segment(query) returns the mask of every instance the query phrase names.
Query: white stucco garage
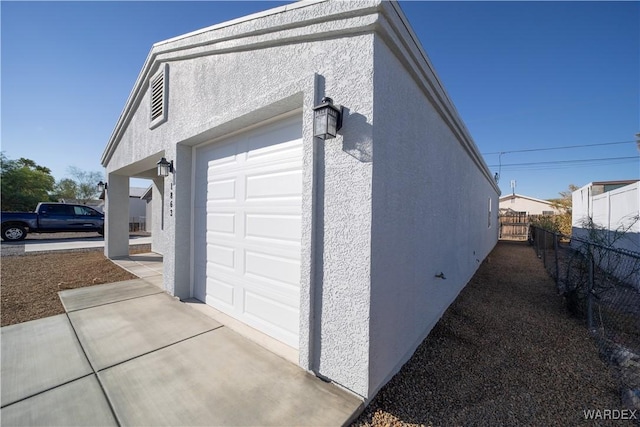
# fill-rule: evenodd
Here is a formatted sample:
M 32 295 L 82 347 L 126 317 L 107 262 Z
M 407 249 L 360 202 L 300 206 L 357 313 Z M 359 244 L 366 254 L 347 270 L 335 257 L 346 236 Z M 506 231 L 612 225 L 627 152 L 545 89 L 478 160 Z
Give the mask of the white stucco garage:
M 127 255 L 127 217 L 123 213 L 131 177 L 153 178 L 153 250 L 164 255 L 164 289 L 182 299 L 194 298 L 291 350 L 299 366 L 369 399 L 402 367 L 497 242 L 499 189 L 397 3 L 375 0 L 343 2 L 317 1 L 295 3 L 154 44 L 104 152 L 102 162 L 107 171 L 105 255 L 112 257 Z M 314 138 L 314 109 L 326 96 L 342 107 L 342 127 L 334 139 Z M 167 177 L 158 176 L 155 165 L 163 158 L 172 164 Z

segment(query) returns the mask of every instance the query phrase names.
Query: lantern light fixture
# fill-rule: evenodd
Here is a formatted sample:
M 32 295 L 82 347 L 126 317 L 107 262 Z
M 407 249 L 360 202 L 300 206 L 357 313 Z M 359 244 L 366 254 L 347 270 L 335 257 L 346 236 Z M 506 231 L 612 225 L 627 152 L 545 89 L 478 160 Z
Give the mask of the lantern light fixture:
M 167 158 L 162 157 L 160 161 L 157 162 L 157 175 L 160 177 L 167 177 L 169 174 L 174 172 L 173 161 L 170 162 L 165 159 Z
M 337 131 L 342 127 L 342 106 L 335 106 L 332 99 L 328 97 L 323 97 L 320 104 L 314 107 L 313 106 L 314 114 L 314 136 L 324 140 L 333 138 L 337 135 Z
M 98 191 L 102 193 L 108 189 L 108 185 L 105 181 L 104 183 L 101 179 L 97 185 L 97 187 Z

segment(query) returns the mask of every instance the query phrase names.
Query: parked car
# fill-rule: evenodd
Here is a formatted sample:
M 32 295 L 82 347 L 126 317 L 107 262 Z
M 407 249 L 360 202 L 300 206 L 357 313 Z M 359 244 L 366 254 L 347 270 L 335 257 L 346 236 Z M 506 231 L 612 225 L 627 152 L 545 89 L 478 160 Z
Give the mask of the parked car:
M 1 228 L 1 239 L 7 241 L 19 241 L 25 239 L 28 233 L 84 232 L 93 232 L 104 233 L 104 214 L 92 208 L 82 205 L 58 203 L 39 203 L 34 212 L 0 212 Z

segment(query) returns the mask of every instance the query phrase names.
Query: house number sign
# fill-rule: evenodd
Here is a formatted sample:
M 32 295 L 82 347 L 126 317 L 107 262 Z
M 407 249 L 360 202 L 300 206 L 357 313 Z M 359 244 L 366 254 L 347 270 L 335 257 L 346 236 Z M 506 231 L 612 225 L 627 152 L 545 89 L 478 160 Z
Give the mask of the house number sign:
M 170 201 L 169 206 L 170 204 L 170 211 L 169 209 L 170 215 L 171 216 L 173 216 L 173 182 L 171 182 L 170 187 L 170 195 L 169 199 Z

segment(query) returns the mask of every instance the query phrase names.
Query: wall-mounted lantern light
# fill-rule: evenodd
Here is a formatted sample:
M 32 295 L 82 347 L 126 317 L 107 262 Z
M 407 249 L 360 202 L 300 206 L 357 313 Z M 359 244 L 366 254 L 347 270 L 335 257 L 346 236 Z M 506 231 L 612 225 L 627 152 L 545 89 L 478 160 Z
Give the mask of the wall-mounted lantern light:
M 173 165 L 173 161 L 169 162 L 163 156 L 160 161 L 157 162 L 157 173 L 159 177 L 166 177 L 171 173 L 174 171 Z
M 327 97 L 323 97 L 320 104 L 314 107 L 314 136 L 324 140 L 334 138 L 342 125 L 342 106 L 334 106 L 332 98 Z
M 108 184 L 102 181 L 99 181 L 98 185 L 97 183 L 97 188 L 100 193 L 101 193 L 108 189 Z

